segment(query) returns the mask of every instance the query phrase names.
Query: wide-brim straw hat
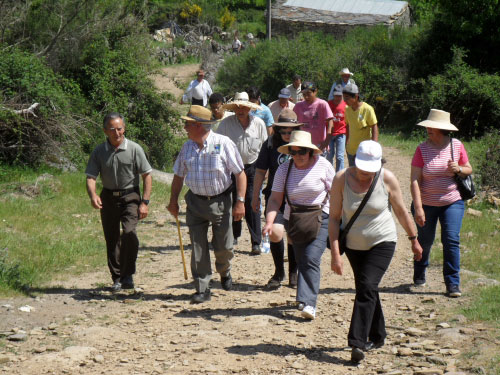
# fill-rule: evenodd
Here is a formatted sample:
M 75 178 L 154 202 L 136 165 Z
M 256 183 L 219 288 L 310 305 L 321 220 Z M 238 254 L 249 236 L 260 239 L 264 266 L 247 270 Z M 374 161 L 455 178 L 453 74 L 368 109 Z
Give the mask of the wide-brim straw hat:
M 188 114 L 185 116 L 181 116 L 181 119 L 191 122 L 197 122 L 207 124 L 212 124 L 216 122 L 216 121 L 212 119 L 212 112 L 208 109 L 202 106 L 196 105 L 192 105 L 189 110 Z
M 279 147 L 278 152 L 285 154 L 289 154 L 289 147 L 293 146 L 298 147 L 308 148 L 314 150 L 314 154 L 320 154 L 323 152 L 311 142 L 311 135 L 309 132 L 298 130 L 294 130 L 296 131 L 292 131 L 290 141 L 289 143 Z
M 351 76 L 355 75 L 353 74 L 355 73 L 350 72 L 348 68 L 342 68 L 344 69 L 340 70 L 339 75 L 343 75 L 347 74 Z
M 450 122 L 450 113 L 448 112 L 436 109 L 431 109 L 427 119 L 418 123 L 417 125 L 425 127 L 434 128 L 443 130 L 454 131 L 458 131 L 458 128 Z
M 286 127 L 292 127 L 301 126 L 305 124 L 297 122 L 297 117 L 296 113 L 292 110 L 288 108 L 284 108 L 279 114 L 278 121 L 274 123 L 273 122 L 273 126 Z
M 233 112 L 239 107 L 246 107 L 251 109 L 249 110 L 258 110 L 263 109 L 257 104 L 253 103 L 249 101 L 249 97 L 247 93 L 245 92 L 239 92 L 241 93 L 236 93 L 234 99 L 230 102 L 226 103 L 221 107 L 226 110 L 233 111 Z

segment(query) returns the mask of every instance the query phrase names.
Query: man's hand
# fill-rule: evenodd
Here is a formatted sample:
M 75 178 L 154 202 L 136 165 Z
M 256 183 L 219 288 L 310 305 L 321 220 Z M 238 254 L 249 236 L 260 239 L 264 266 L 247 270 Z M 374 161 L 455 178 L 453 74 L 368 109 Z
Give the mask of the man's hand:
M 239 201 L 237 201 L 233 208 L 232 214 L 233 216 L 233 220 L 235 221 L 239 221 L 244 217 L 245 213 L 245 207 L 243 202 Z
M 148 206 L 143 202 L 140 203 L 138 211 L 139 215 L 139 219 L 143 219 L 147 217 L 148 213 Z
M 95 195 L 91 197 L 91 205 L 96 209 L 102 209 L 102 203 L 101 199 L 99 195 Z
M 167 206 L 166 207 L 169 212 L 176 218 L 178 217 L 179 211 L 179 206 L 177 202 L 178 201 L 170 201 L 169 205 Z

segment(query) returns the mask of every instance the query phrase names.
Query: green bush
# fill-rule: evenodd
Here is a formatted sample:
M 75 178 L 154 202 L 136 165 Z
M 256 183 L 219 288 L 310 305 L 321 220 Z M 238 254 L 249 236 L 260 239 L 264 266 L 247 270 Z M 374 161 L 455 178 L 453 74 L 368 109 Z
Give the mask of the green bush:
M 486 151 L 482 156 L 480 165 L 477 167 L 480 173 L 482 185 L 487 186 L 500 192 L 500 130 L 497 129 L 485 135 L 483 142 L 485 143 Z

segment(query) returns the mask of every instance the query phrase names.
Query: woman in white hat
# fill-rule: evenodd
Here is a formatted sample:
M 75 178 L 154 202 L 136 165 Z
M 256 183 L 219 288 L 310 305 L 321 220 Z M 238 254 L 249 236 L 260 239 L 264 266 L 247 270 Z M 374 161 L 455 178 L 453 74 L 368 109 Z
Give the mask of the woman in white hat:
M 341 276 L 343 272 L 343 262 L 339 249 L 339 228 L 344 230 L 374 182 L 374 187 L 371 194 L 347 233 L 345 252 L 354 273 L 356 292 L 348 338 L 348 345 L 352 347 L 351 358 L 352 362 L 360 362 L 365 356 L 364 352 L 384 345 L 386 336 L 385 323 L 378 291 L 378 286 L 392 259 L 395 249 L 397 238 L 396 226 L 389 207 L 391 206 L 398 220 L 408 234 L 415 259 L 419 260 L 423 252 L 416 238 L 417 230 L 404 204 L 398 181 L 392 172 L 382 168 L 382 149 L 379 143 L 370 140 L 361 142 L 356 153 L 355 166 L 339 171 L 334 180 L 330 200 L 330 214 L 329 233 L 331 245 L 331 269 Z
M 457 188 L 454 178 L 455 173 L 464 178 L 472 173 L 472 168 L 469 162 L 466 150 L 459 140 L 450 138 L 450 132 L 459 130 L 450 121 L 450 113 L 431 108 L 428 119 L 417 124 L 427 128 L 427 140 L 418 146 L 414 155 L 411 168 L 411 191 L 413 200 L 412 209 L 418 230 L 418 239 L 424 249 L 422 259 L 414 262 L 414 270 L 413 281 L 416 288 L 425 286 L 426 280 L 426 269 L 429 263 L 430 250 L 434 241 L 437 221 L 441 223 L 441 240 L 443 247 L 443 273 L 446 286 L 446 294 L 450 297 L 460 297 L 460 251 L 459 246 L 461 225 L 464 213 L 464 203 Z
M 293 238 L 293 246 L 298 267 L 297 301 L 302 312 L 302 316 L 307 319 L 314 319 L 316 315 L 316 304 L 320 283 L 320 269 L 321 257 L 327 245 L 329 201 L 328 196 L 335 173 L 332 165 L 324 158 L 318 156 L 323 152 L 311 142 L 311 133 L 299 130 L 292 132 L 289 143 L 278 148 L 278 152 L 292 156 L 290 160 L 280 165 L 275 175 L 266 216 L 266 222 L 262 233 L 272 235 L 274 222 L 281 206 L 285 200 L 284 219 L 288 234 L 293 237 L 288 227 L 290 215 L 290 205 L 299 206 L 317 207 L 318 212 L 317 219 L 318 230 L 315 238 L 307 242 L 303 242 L 299 239 Z

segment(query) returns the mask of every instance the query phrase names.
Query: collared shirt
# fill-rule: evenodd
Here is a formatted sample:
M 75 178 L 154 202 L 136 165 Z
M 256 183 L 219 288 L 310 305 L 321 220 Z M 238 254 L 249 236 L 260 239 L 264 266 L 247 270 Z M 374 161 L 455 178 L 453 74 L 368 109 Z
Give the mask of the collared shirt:
M 327 101 L 332 100 L 333 100 L 334 96 L 334 90 L 336 86 L 340 84 L 342 87 L 343 88 L 348 84 L 355 84 L 355 81 L 351 78 L 349 79 L 347 83 L 343 81 L 342 77 L 340 80 L 333 83 L 331 87 L 331 89 L 329 93 Z
M 140 179 L 139 176 L 151 172 L 152 169 L 141 146 L 136 143 L 125 138 L 117 149 L 107 141 L 97 146 L 93 151 L 91 155 L 85 172 L 87 176 L 96 179 L 99 174 L 104 188 L 112 190 L 118 190 L 127 189 L 139 186 Z
M 231 184 L 231 173 L 238 174 L 244 169 L 243 163 L 235 144 L 227 137 L 210 131 L 201 150 L 197 143 L 191 140 L 185 142 L 174 164 L 174 173 L 178 176 L 185 178 L 185 183 L 194 194 L 206 196 L 215 196 L 227 190 Z
M 281 107 L 279 99 L 275 101 L 269 104 L 269 109 L 270 109 L 273 116 L 274 122 L 277 122 L 278 120 L 279 115 L 282 110 L 287 108 L 293 110 L 293 109 L 295 105 L 292 101 L 287 101 L 287 103 L 285 107 Z
M 247 128 L 244 130 L 236 115 L 233 115 L 223 120 L 217 129 L 217 133 L 228 136 L 236 145 L 244 164 L 251 164 L 256 161 L 261 147 L 268 137 L 266 129 L 263 120 L 257 117 L 250 115 L 250 122 Z
M 297 89 L 293 86 L 293 83 L 285 87 L 290 91 L 291 95 L 291 97 L 294 101 L 296 103 L 304 100 L 302 92 L 302 88 L 301 84 Z
M 203 100 L 203 106 L 206 106 L 208 102 L 208 99 L 212 93 L 212 90 L 209 83 L 204 78 L 201 82 L 195 79 L 189 85 L 182 99 L 186 103 L 191 102 L 192 98 L 200 100 Z
M 269 107 L 264 104 L 262 102 L 259 104 L 261 108 L 260 110 L 254 110 L 249 113 L 262 119 L 267 127 L 271 127 L 273 123 L 273 116 Z

